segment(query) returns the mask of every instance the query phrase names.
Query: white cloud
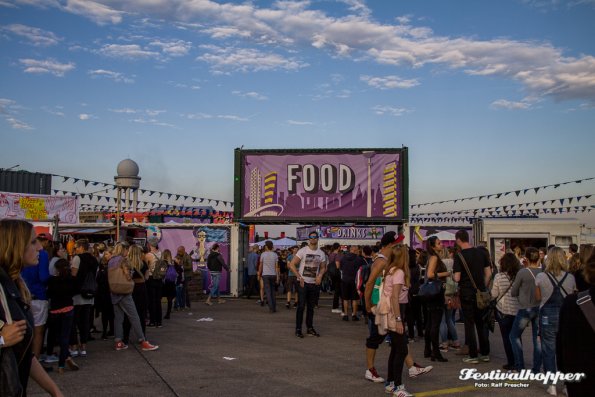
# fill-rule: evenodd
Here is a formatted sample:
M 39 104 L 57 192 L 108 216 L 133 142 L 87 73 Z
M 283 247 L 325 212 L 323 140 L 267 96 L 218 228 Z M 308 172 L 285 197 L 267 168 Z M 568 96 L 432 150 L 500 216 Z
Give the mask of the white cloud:
M 108 110 L 115 113 L 130 114 L 136 114 L 138 111 L 134 109 L 128 108 L 121 108 L 119 109 L 110 109 Z
M 145 109 L 145 113 L 150 116 L 154 117 L 162 113 L 164 113 L 167 111 L 165 110 L 147 109 Z
M 386 106 L 377 105 L 372 108 L 375 114 L 380 115 L 387 115 L 397 117 L 399 117 L 405 114 L 410 113 L 413 111 L 410 109 L 396 107 Z
M 278 54 L 262 52 L 256 49 L 209 46 L 202 46 L 206 50 L 205 54 L 196 59 L 202 61 L 209 63 L 214 71 L 221 72 L 232 71 L 247 72 L 266 71 L 283 69 L 286 70 L 296 70 L 307 66 L 307 64 L 291 58 L 286 58 Z
M 7 26 L 2 29 L 10 32 L 14 34 L 25 38 L 29 40 L 33 45 L 40 46 L 50 46 L 58 44 L 61 39 L 52 32 L 33 27 L 20 24 L 12 24 Z
M 33 127 L 25 122 L 22 121 L 10 116 L 6 117 L 5 116 L 6 121 L 10 124 L 13 129 L 24 130 L 30 130 L 34 129 Z
M 419 81 L 416 79 L 402 79 L 397 76 L 393 75 L 386 76 L 382 77 L 377 77 L 362 75 L 359 80 L 366 82 L 369 86 L 383 90 L 400 88 L 403 89 L 411 88 L 419 85 Z
M 85 121 L 93 119 L 97 119 L 97 117 L 91 114 L 83 113 L 81 114 L 79 114 L 78 118 L 83 121 Z
M 248 120 L 250 119 L 235 115 L 217 115 L 216 117 L 219 119 L 223 119 L 228 120 L 245 122 L 243 121 L 250 121 Z
M 106 5 L 90 0 L 68 0 L 64 9 L 66 11 L 74 14 L 83 16 L 88 18 L 100 25 L 111 24 L 119 24 L 122 20 L 123 12 L 115 10 Z
M 117 82 L 130 83 L 134 83 L 134 79 L 127 77 L 121 73 L 108 70 L 100 69 L 95 70 L 89 70 L 88 73 L 92 78 L 107 78 L 113 80 Z
M 43 110 L 48 113 L 57 116 L 62 117 L 66 116 L 65 115 L 63 111 L 63 107 L 61 106 L 55 106 L 52 108 L 51 108 L 47 106 L 43 106 L 42 109 Z
M 145 118 L 139 118 L 135 119 L 129 120 L 135 123 L 152 125 L 155 126 L 173 128 L 178 128 L 174 125 L 169 123 L 162 122 L 156 119 L 152 118 L 147 119 Z
M 20 63 L 25 66 L 24 73 L 34 73 L 38 74 L 49 73 L 59 77 L 63 77 L 65 73 L 66 73 L 75 69 L 75 64 L 71 62 L 67 63 L 61 63 L 52 59 L 43 60 L 25 59 L 19 59 Z
M 511 101 L 503 99 L 499 99 L 491 103 L 491 108 L 495 109 L 516 110 L 526 110 L 531 109 L 533 105 L 533 101 L 529 99 L 524 99 L 521 101 Z
M 300 126 L 310 126 L 315 124 L 313 122 L 305 121 L 287 120 L 287 124 L 291 125 Z
M 210 0 L 125 0 L 107 0 L 88 2 L 70 0 L 73 4 L 66 11 L 80 13 L 102 23 L 118 23 L 124 12 L 182 23 L 203 24 L 210 29 L 207 33 L 221 37 L 239 37 L 250 41 L 251 45 L 265 45 L 278 51 L 279 45 L 289 48 L 293 46 L 310 46 L 340 56 L 361 60 L 367 58 L 380 64 L 416 69 L 426 66 L 461 70 L 472 76 L 493 76 L 522 83 L 528 95 L 547 96 L 555 100 L 585 100 L 595 103 L 595 57 L 588 55 L 567 56 L 562 48 L 556 48 L 547 43 L 506 39 L 481 39 L 466 37 L 439 36 L 426 26 L 412 26 L 410 17 L 398 19 L 394 24 L 377 22 L 365 13 L 365 3 L 355 0 L 344 0 L 352 9 L 351 15 L 335 16 L 313 8 L 317 2 L 305 1 L 276 1 L 269 7 L 258 7 L 255 2 L 218 2 Z M 199 59 L 211 64 L 214 72 L 276 70 L 296 70 L 307 65 L 294 59 L 288 59 L 265 49 L 256 50 L 228 47 L 205 52 Z M 593 4 L 593 0 L 573 0 L 572 5 Z M 137 48 L 141 57 L 156 57 Z M 59 7 L 58 2 L 42 1 L 47 6 Z
M 31 125 L 17 118 L 22 107 L 13 100 L 6 98 L 0 98 L 0 117 L 4 118 L 11 127 L 12 129 L 21 130 L 30 130 L 34 129 Z
M 157 40 L 150 43 L 149 42 L 149 46 L 159 47 L 163 53 L 169 56 L 176 57 L 183 56 L 187 55 L 192 47 L 192 43 L 187 41 L 179 40 L 166 42 L 164 41 Z
M 269 98 L 257 92 L 251 91 L 252 92 L 232 91 L 232 94 L 241 97 L 248 98 L 261 101 L 266 100 Z
M 244 122 L 250 120 L 247 118 L 235 115 L 215 115 L 199 112 L 201 113 L 185 114 L 181 114 L 188 119 L 193 120 L 197 120 L 218 119 L 236 121 L 240 121 Z
M 142 48 L 137 44 L 129 44 L 125 45 L 115 44 L 107 44 L 97 51 L 101 54 L 109 57 L 118 58 L 128 59 L 133 60 L 140 59 L 159 58 L 159 52 L 150 51 Z

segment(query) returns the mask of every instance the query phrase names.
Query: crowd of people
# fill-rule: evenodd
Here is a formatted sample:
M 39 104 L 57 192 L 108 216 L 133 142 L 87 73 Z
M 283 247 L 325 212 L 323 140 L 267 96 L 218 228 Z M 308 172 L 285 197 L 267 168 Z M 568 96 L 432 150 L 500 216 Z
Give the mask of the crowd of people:
M 495 321 L 499 327 L 506 360 L 501 366 L 504 371 L 519 372 L 525 369 L 522 333 L 531 324 L 533 345 L 532 372 L 582 372 L 589 367 L 594 351 L 593 329 L 586 310 L 595 292 L 595 251 L 592 245 L 570 246 L 569 253 L 554 245 L 544 249 L 530 247 L 505 253 L 495 264 L 484 245 L 472 246 L 466 230 L 456 232 L 456 245 L 446 248 L 438 237 L 427 238 L 425 249 L 412 249 L 406 245 L 402 234 L 388 232 L 373 246 L 342 246 L 337 243 L 327 247 L 318 247 L 318 233 L 311 231 L 305 244 L 278 251 L 267 241 L 262 250 L 255 244 L 246 260 L 245 296 L 258 295 L 261 307 L 266 304 L 270 313 L 277 313 L 277 296 L 284 296 L 286 309 L 295 308 L 295 337 L 321 336 L 315 327 L 315 315 L 322 288 L 333 295 L 331 313 L 340 315 L 338 321 L 363 321 L 367 327 L 364 379 L 384 385 L 384 391 L 398 397 L 412 396 L 405 388 L 403 367 L 411 379 L 429 373 L 434 367 L 417 364 L 408 347 L 409 343 L 424 342 L 424 357 L 438 364 L 454 359 L 446 354 L 452 352 L 461 355 L 462 366 L 490 362 L 490 337 Z M 127 349 L 134 342 L 140 350 L 151 351 L 160 348 L 147 340 L 147 327 L 162 327 L 173 311 L 191 308 L 187 284 L 194 274 L 191 256 L 180 246 L 173 256 L 170 250 L 160 250 L 157 237 L 149 237 L 145 248 L 126 240 L 109 247 L 102 243 L 92 245 L 84 239 L 63 244 L 37 235 L 29 222 L 3 219 L 0 223 L 0 345 L 2 352 L 0 395 L 16 395 L 27 388 L 29 376 L 52 395 L 61 396 L 61 391 L 47 374 L 57 362 L 59 372 L 79 370 L 75 358 L 87 356 L 87 345 L 98 332 L 105 341 L 114 338 L 115 351 Z M 206 261 L 212 282 L 206 304 L 225 303 L 218 291 L 220 272 L 229 270 L 215 243 Z M 386 377 L 381 377 L 375 367 L 376 351 L 385 342 L 391 343 Z M 563 391 L 570 397 L 586 395 L 595 385 L 588 376 L 582 383 L 567 383 Z M 557 396 L 555 384 L 548 384 L 546 393 Z M 464 336 L 457 333 L 456 322 L 464 322 Z M 94 330 L 94 319 L 101 317 L 101 330 Z M 165 315 L 161 312 L 164 297 L 167 301 Z

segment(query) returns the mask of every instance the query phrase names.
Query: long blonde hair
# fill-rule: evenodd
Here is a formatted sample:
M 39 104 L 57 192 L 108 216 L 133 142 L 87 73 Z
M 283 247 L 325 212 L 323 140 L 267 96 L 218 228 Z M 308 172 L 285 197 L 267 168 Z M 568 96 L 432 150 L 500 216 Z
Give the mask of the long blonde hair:
M 385 269 L 385 274 L 393 274 L 399 269 L 403 271 L 405 275 L 405 285 L 408 289 L 410 286 L 409 257 L 409 252 L 408 248 L 404 245 L 399 244 L 393 247 L 388 258 L 388 263 Z
M 141 269 L 143 266 L 143 258 L 144 254 L 142 248 L 135 244 L 130 247 L 129 249 L 127 258 L 130 266 L 140 274 L 142 274 Z
M 20 274 L 24 264 L 24 255 L 33 233 L 33 225 L 26 221 L 11 219 L 4 219 L 0 221 L 0 266 L 16 284 L 22 296 L 23 300 L 27 303 L 31 303 L 31 294 Z
M 163 254 L 162 259 L 169 265 L 173 264 L 173 260 L 171 251 L 168 249 L 167 249 L 163 251 Z
M 548 252 L 546 263 L 546 272 L 552 273 L 556 278 L 560 275 L 562 271 L 567 271 L 567 262 L 565 253 L 563 249 L 559 247 L 552 247 Z

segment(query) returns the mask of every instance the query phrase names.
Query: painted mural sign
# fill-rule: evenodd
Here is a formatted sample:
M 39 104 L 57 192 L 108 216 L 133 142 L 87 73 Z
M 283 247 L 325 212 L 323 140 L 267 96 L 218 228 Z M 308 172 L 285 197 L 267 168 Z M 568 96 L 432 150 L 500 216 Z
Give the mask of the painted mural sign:
M 79 213 L 78 198 L 74 197 L 43 195 L 39 195 L 20 193 L 0 192 L 0 218 L 10 218 L 32 220 L 44 220 L 53 219 L 57 214 L 60 222 L 67 223 L 78 223 L 79 219 Z
M 443 247 L 451 247 L 455 246 L 455 235 L 458 230 L 464 229 L 468 231 L 471 245 L 473 245 L 473 234 L 471 228 L 454 228 L 444 227 L 422 226 L 411 226 L 410 229 L 411 242 L 410 246 L 414 249 L 426 249 L 426 242 L 429 237 L 434 236 L 438 237 L 442 241 Z
M 302 227 L 296 229 L 298 240 L 307 240 L 310 232 L 314 231 L 318 232 L 320 238 L 329 239 L 350 239 L 373 240 L 375 241 L 380 239 L 385 232 L 385 228 L 381 226 L 310 226 L 308 227 Z
M 240 159 L 241 163 L 240 180 L 241 200 L 240 217 L 248 221 L 281 218 L 288 219 L 361 219 L 402 220 L 406 214 L 404 210 L 407 193 L 403 178 L 406 159 L 406 149 L 375 149 L 377 150 L 313 151 L 241 151 Z
M 230 264 L 230 228 L 220 227 L 196 226 L 192 228 L 161 228 L 149 227 L 147 230 L 147 236 L 155 236 L 160 237 L 159 248 L 161 251 L 168 249 L 175 255 L 178 247 L 183 246 L 193 259 L 193 265 L 195 272 L 202 272 L 203 290 L 209 290 L 211 281 L 208 270 L 206 268 L 206 259 L 211 251 L 211 247 L 217 242 L 220 247 L 219 251 L 222 255 L 226 264 Z M 223 293 L 228 293 L 230 289 L 229 278 L 229 272 L 223 271 L 220 281 L 220 291 Z

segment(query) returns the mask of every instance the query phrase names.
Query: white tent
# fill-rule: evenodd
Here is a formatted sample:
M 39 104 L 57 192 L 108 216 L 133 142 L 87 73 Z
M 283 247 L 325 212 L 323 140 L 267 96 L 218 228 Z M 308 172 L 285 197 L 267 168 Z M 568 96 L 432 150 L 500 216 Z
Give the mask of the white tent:
M 266 242 L 267 241 L 272 241 L 275 248 L 286 248 L 291 247 L 297 244 L 295 240 L 286 237 L 277 240 L 267 239 L 269 240 L 264 240 L 260 242 L 256 243 L 259 247 L 263 248 Z
M 440 231 L 440 232 L 433 234 L 429 236 L 426 236 L 426 239 L 433 236 L 439 237 L 437 238 L 444 241 L 456 241 L 455 234 L 445 231 Z

